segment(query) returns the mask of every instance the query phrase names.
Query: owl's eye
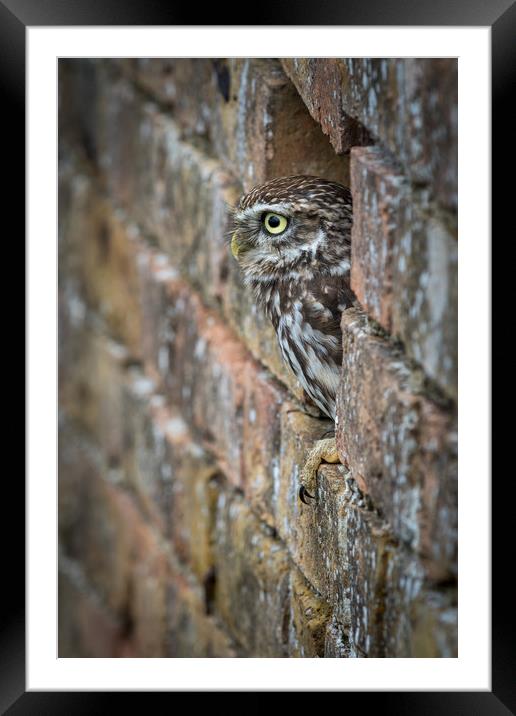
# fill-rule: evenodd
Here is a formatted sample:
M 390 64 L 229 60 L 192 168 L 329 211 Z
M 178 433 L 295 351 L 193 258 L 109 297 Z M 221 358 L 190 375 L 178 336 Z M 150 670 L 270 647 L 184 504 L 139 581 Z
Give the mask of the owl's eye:
M 263 218 L 263 223 L 267 231 L 271 234 L 276 235 L 280 234 L 284 232 L 288 225 L 288 219 L 280 214 L 272 213 L 266 213 Z

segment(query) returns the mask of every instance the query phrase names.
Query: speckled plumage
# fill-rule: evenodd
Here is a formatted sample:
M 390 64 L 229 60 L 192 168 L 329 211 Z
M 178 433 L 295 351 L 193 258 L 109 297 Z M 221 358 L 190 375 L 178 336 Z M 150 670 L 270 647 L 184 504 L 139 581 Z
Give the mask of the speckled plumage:
M 315 404 L 330 418 L 335 419 L 335 398 L 339 379 L 342 356 L 340 321 L 342 310 L 352 304 L 354 297 L 349 286 L 350 256 L 350 238 L 352 218 L 352 203 L 350 191 L 340 184 L 316 177 L 300 175 L 276 179 L 255 188 L 242 197 L 234 212 L 234 227 L 238 261 L 243 271 L 246 284 L 252 288 L 256 301 L 264 310 L 274 325 L 283 357 Z M 264 226 L 264 217 L 269 212 L 288 218 L 288 228 L 279 235 L 270 235 Z

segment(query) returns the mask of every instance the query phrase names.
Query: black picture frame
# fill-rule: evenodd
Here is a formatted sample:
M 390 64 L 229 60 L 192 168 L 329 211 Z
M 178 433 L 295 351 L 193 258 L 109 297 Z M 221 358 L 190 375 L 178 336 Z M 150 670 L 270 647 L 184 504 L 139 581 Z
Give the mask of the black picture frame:
M 259 19 L 248 24 L 266 25 L 265 18 L 274 18 L 274 25 L 379 25 L 490 26 L 492 35 L 492 142 L 493 160 L 492 215 L 501 224 L 514 203 L 510 196 L 514 182 L 503 182 L 500 169 L 514 150 L 513 122 L 508 107 L 513 88 L 516 53 L 516 5 L 510 0 L 460 0 L 414 0 L 410 4 L 403 0 L 364 0 L 349 5 L 341 2 L 296 3 L 295 7 L 284 1 L 274 4 L 274 13 L 261 6 Z M 194 14 L 171 3 L 162 4 L 153 0 L 103 0 L 102 4 L 90 0 L 0 0 L 0 87 L 5 96 L 2 105 L 3 144 L 13 152 L 8 166 L 8 185 L 4 197 L 10 212 L 16 212 L 18 231 L 25 224 L 25 59 L 26 28 L 35 26 L 126 25 L 191 25 L 190 18 Z M 511 617 L 514 611 L 512 588 L 507 589 L 507 546 L 512 543 L 510 532 L 512 505 L 493 481 L 493 542 L 492 559 L 493 581 L 492 608 L 492 692 L 375 692 L 345 693 L 346 708 L 350 709 L 349 698 L 367 698 L 367 707 L 375 699 L 383 713 L 410 714 L 488 714 L 494 716 L 516 712 L 514 653 L 514 631 L 511 627 Z M 103 713 L 101 702 L 112 694 L 65 692 L 25 692 L 25 542 L 23 529 L 25 506 L 23 481 L 11 479 L 6 505 L 16 518 L 7 526 L 2 520 L 4 547 L 10 556 L 10 566 L 4 568 L 3 595 L 7 602 L 2 614 L 0 649 L 0 713 L 18 714 Z M 205 8 L 203 25 L 225 25 L 219 8 Z M 132 704 L 139 694 L 131 693 Z M 16 246 L 24 248 L 21 239 Z

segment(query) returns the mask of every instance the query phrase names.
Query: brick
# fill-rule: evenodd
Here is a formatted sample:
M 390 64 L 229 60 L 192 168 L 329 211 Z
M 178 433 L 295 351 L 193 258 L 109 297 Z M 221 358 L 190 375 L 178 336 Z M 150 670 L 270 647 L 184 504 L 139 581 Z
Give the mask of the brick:
M 355 148 L 351 152 L 352 188 L 354 199 L 354 220 L 352 234 L 352 256 L 351 285 L 364 309 L 388 331 L 398 336 L 403 342 L 407 353 L 421 364 L 427 374 L 452 397 L 457 398 L 457 252 L 456 225 L 453 217 L 437 210 L 429 204 L 424 192 L 411 190 L 397 163 L 384 151 L 377 147 Z
M 81 573 L 72 563 L 68 562 L 64 569 L 62 563 L 58 575 L 58 658 L 106 658 L 118 656 L 123 636 L 123 631 L 121 625 L 102 605 L 98 599 L 76 575 Z
M 165 430 L 161 422 L 154 419 L 152 408 L 153 401 L 157 399 L 154 383 L 137 369 L 133 369 L 129 373 L 123 392 L 122 424 L 124 449 L 122 459 L 123 474 L 128 486 L 135 494 L 144 511 L 165 534 L 168 516 L 167 509 L 170 505 L 171 481 L 171 468 L 168 461 Z
M 332 145 L 337 153 L 341 154 L 348 151 L 353 146 L 357 145 L 370 144 L 371 140 L 366 129 L 349 114 L 345 113 L 342 106 L 343 82 L 343 69 L 341 61 L 334 59 L 304 58 L 283 58 L 282 64 L 287 74 L 295 85 L 306 104 L 314 120 L 320 124 L 322 132 L 328 135 Z
M 294 567 L 290 575 L 291 610 L 289 636 L 289 657 L 316 658 L 322 658 L 325 654 L 325 645 L 327 628 L 331 614 L 331 608 L 313 589 L 301 573 Z
M 345 554 L 347 595 L 349 606 L 349 640 L 350 656 L 355 657 L 365 656 L 372 657 L 383 656 L 384 648 L 382 630 L 382 619 L 384 607 L 385 572 L 386 552 L 390 536 L 386 526 L 375 514 L 352 504 L 355 495 L 347 485 L 346 498 L 347 503 L 340 526 L 340 534 L 342 549 Z
M 185 563 L 202 584 L 210 578 L 214 563 L 212 539 L 217 493 L 214 483 L 219 474 L 218 468 L 211 457 L 197 444 L 179 434 L 180 424 L 176 418 L 169 422 L 167 433 L 167 453 L 172 475 L 172 485 L 170 511 L 170 535 L 177 557 Z
M 135 650 L 139 657 L 166 657 L 167 641 L 166 637 L 167 621 L 167 599 L 166 586 L 169 575 L 169 567 L 167 554 L 154 531 L 140 518 L 131 521 L 133 543 L 128 605 L 127 606 L 132 626 L 132 636 L 135 646 Z
M 332 604 L 338 604 L 342 619 L 346 621 L 347 562 L 340 532 L 340 523 L 344 506 L 345 478 L 342 467 L 332 466 L 323 466 L 318 470 L 317 500 L 305 506 L 299 499 L 299 477 L 308 452 L 332 425 L 330 421 L 322 421 L 309 417 L 303 413 L 285 408 L 282 415 L 282 433 L 279 484 L 275 489 L 276 509 L 276 524 L 280 535 L 285 542 L 294 561 L 308 580 L 322 596 Z
M 428 185 L 432 195 L 441 206 L 452 211 L 457 209 L 457 59 L 376 59 L 358 58 L 334 59 L 312 58 L 295 58 L 281 61 L 315 119 L 321 122 L 321 127 L 328 135 L 337 152 L 349 151 L 353 145 L 370 145 L 376 138 L 400 160 L 408 177 L 415 183 Z
M 458 634 L 457 625 L 458 621 L 457 598 L 456 588 L 443 591 L 429 591 L 425 599 L 418 602 L 412 611 L 412 630 L 410 644 L 410 652 L 414 657 L 429 658 L 456 658 L 458 654 Z
M 110 483 L 106 469 L 93 451 L 91 443 L 85 442 L 80 433 L 68 428 L 66 432 L 67 444 L 59 449 L 59 538 L 64 560 L 73 559 L 80 565 L 87 580 L 108 609 L 115 615 L 124 610 L 127 599 L 132 547 L 132 519 L 134 515 L 130 500 L 121 488 Z M 70 505 L 72 490 L 76 490 L 73 501 Z
M 217 515 L 214 538 L 216 576 L 215 599 L 215 608 L 235 639 L 245 650 L 250 657 L 287 657 L 289 601 L 289 581 L 290 565 L 287 552 L 281 543 L 275 539 L 271 530 L 257 520 L 240 497 L 221 490 L 217 505 Z
M 349 633 L 351 656 L 384 657 L 390 658 L 431 657 L 447 658 L 456 655 L 456 594 L 453 589 L 441 588 L 426 579 L 426 566 L 416 555 L 408 551 L 392 534 L 387 523 L 380 518 L 376 512 L 358 505 L 352 494 L 348 493 L 344 532 L 348 551 L 350 618 L 351 627 Z
M 139 356 L 141 341 L 141 321 L 140 290 L 133 258 L 134 250 L 130 239 L 120 222 L 120 215 L 112 211 L 102 198 L 92 176 L 76 161 L 68 163 L 60 162 L 60 187 L 67 186 L 67 191 L 60 194 L 59 283 L 62 299 L 61 312 L 72 312 L 72 318 L 80 309 L 84 313 L 92 309 L 100 314 L 112 330 L 114 336 L 123 341 L 134 356 Z
M 393 252 L 397 241 L 401 238 L 399 233 L 405 204 L 408 200 L 408 189 L 406 181 L 398 166 L 384 151 L 377 147 L 353 148 L 351 154 L 351 189 L 353 194 L 354 214 L 352 234 L 351 286 L 364 309 L 388 331 L 392 331 L 392 321 L 394 282 Z
M 348 633 L 349 629 L 349 624 L 345 626 L 334 615 L 327 625 L 326 630 L 324 648 L 324 658 L 350 658 L 351 652 Z
M 98 64 L 96 60 L 83 58 L 79 59 L 67 58 L 59 58 L 58 63 L 58 121 L 59 125 L 58 140 L 61 153 L 66 142 L 72 143 L 79 148 L 87 159 L 93 162 L 97 161 L 97 139 L 96 112 L 98 84 Z
M 279 61 L 256 59 L 246 59 L 239 65 L 238 90 L 234 103 L 235 127 L 235 155 L 234 163 L 246 191 L 258 184 L 275 177 L 301 173 L 318 175 L 347 184 L 349 175 L 347 158 L 336 156 L 326 138 L 320 132 L 283 70 Z
M 122 393 L 128 354 L 125 347 L 105 336 L 102 332 L 84 325 L 69 330 L 63 354 L 60 359 L 59 384 L 59 405 L 86 430 L 98 445 L 103 453 L 107 463 L 114 466 L 120 462 L 123 449 L 122 410 Z
M 209 572 L 213 565 L 211 539 L 215 497 L 211 484 L 218 472 L 218 468 L 212 457 L 198 444 L 193 441 L 186 424 L 179 414 L 168 406 L 163 396 L 155 391 L 155 385 L 138 370 L 133 368 L 124 393 L 124 444 L 123 469 L 128 485 L 135 492 L 144 511 L 152 521 L 174 545 L 176 554 L 202 581 Z
M 243 489 L 249 504 L 262 520 L 273 527 L 275 523 L 274 514 L 274 504 L 280 476 L 281 410 L 287 403 L 287 393 L 273 381 L 268 374 L 253 362 L 249 362 L 245 374 L 245 392 L 243 408 Z
M 230 100 L 230 74 L 227 60 L 222 59 L 136 58 L 117 61 L 128 75 L 148 93 L 154 96 L 159 103 L 164 105 L 173 116 L 181 131 L 182 137 L 200 146 L 208 154 L 216 152 L 220 156 L 225 156 L 224 145 L 219 145 L 225 104 Z
M 259 514 L 271 522 L 272 476 L 276 470 L 273 451 L 275 443 L 270 441 L 279 433 L 279 407 L 286 399 L 286 392 L 271 379 L 215 313 L 205 308 L 197 296 L 166 267 L 170 265 L 158 254 L 144 252 L 138 259 L 143 278 L 144 332 L 145 371 L 163 385 L 168 401 L 179 409 L 183 417 L 205 445 L 212 449 L 230 479 L 244 490 Z M 244 452 L 241 445 L 244 438 L 249 448 Z
M 392 258 L 395 292 L 392 315 L 392 331 L 401 338 L 408 354 L 422 366 L 426 374 L 452 398 L 457 400 L 458 348 L 458 251 L 456 222 L 449 216 L 431 209 L 425 202 L 415 199 L 406 206 L 404 233 L 394 247 Z
M 67 556 L 74 558 L 84 558 L 84 533 L 86 517 L 83 511 L 92 482 L 98 480 L 102 467 L 102 457 L 99 449 L 77 424 L 61 412 L 58 425 L 58 530 L 60 547 Z
M 172 260 L 173 265 L 201 292 L 206 300 L 214 304 L 221 300 L 222 285 L 229 258 L 229 242 L 227 238 L 230 219 L 226 206 L 234 205 L 240 193 L 239 184 L 223 165 L 182 140 L 179 127 L 151 102 L 144 102 L 128 81 L 108 75 L 103 76 L 99 129 L 102 151 L 102 167 L 108 191 L 115 201 L 125 208 L 148 235 L 153 237 Z M 132 166 L 127 166 L 129 148 Z
M 233 658 L 239 655 L 230 637 L 221 627 L 213 616 L 207 612 L 207 604 L 200 588 L 189 582 L 190 581 L 178 572 L 173 572 L 167 587 L 168 614 L 167 633 L 167 657 L 178 658 Z
M 425 579 L 425 569 L 416 556 L 409 553 L 401 546 L 395 544 L 390 547 L 385 579 L 385 610 L 383 616 L 383 634 L 386 657 L 441 658 L 452 658 L 457 656 L 457 587 L 435 585 Z
M 370 327 L 365 315 L 356 308 L 344 311 L 342 323 L 344 354 L 341 386 L 338 395 L 338 409 L 337 444 L 341 458 L 349 467 L 360 487 L 369 493 L 375 505 L 389 522 L 395 535 L 411 548 L 423 555 L 428 562 L 429 572 L 435 579 L 456 573 L 457 525 L 457 450 L 456 415 L 452 406 L 439 401 L 439 396 L 429 394 L 420 371 L 408 364 L 403 355 Z

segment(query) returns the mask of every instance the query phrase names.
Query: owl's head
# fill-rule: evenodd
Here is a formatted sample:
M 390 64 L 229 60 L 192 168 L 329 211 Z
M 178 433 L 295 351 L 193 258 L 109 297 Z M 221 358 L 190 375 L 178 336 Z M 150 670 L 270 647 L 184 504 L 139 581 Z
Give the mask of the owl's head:
M 323 273 L 349 259 L 352 204 L 350 191 L 340 184 L 317 177 L 300 175 L 279 178 L 254 188 L 242 197 L 233 214 L 234 224 L 231 246 L 232 253 L 239 263 L 247 278 L 279 278 L 287 273 L 309 271 L 313 274 L 319 272 Z

